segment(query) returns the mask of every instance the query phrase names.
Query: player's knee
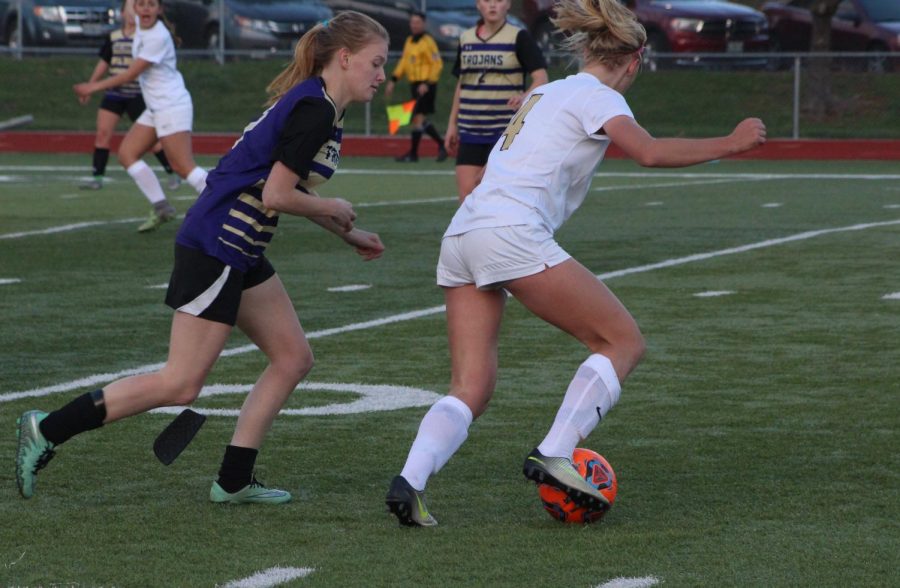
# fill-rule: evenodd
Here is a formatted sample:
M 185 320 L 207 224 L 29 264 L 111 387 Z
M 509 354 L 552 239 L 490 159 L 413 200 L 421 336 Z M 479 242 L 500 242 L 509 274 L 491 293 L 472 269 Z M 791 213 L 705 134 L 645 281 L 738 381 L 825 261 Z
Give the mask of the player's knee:
M 163 374 L 163 379 L 161 390 L 165 397 L 165 404 L 170 405 L 183 406 L 191 404 L 199 397 L 204 383 L 204 377 L 193 375 Z
M 313 368 L 315 360 L 312 350 L 307 345 L 301 346 L 289 351 L 284 351 L 274 358 L 271 358 L 271 364 L 280 374 L 282 378 L 292 381 L 295 385 L 305 378 Z

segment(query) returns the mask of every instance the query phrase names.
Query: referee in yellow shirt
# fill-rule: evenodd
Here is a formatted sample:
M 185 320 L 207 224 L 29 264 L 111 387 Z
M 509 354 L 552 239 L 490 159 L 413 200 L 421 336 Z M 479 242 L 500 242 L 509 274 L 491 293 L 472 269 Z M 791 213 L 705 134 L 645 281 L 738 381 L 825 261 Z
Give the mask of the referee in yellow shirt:
M 404 75 L 410 81 L 411 96 L 416 102 L 413 112 L 412 122 L 411 151 L 395 159 L 400 162 L 418 162 L 418 148 L 423 133 L 428 134 L 438 145 L 437 162 L 443 161 L 448 157 L 444 145 L 444 139 L 426 116 L 435 113 L 435 101 L 438 82 L 443 64 L 437 45 L 433 38 L 425 32 L 426 14 L 416 11 L 410 14 L 410 27 L 411 35 L 406 39 L 401 58 L 386 86 L 385 92 L 388 100 L 392 95 L 396 82 Z

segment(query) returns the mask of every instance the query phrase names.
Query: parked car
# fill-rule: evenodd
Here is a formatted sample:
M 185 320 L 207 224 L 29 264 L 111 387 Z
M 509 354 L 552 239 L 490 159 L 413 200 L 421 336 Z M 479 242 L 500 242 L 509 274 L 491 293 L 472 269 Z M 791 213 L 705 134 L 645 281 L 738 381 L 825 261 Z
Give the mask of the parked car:
M 121 0 L 21 0 L 22 14 L 22 31 L 19 30 L 18 11 L 19 2 L 15 0 L 0 0 L 0 33 L 3 43 L 10 47 L 47 46 L 100 46 L 111 31 L 118 27 Z
M 309 29 L 319 22 L 331 18 L 333 12 L 319 0 L 224 0 L 225 49 L 260 50 L 291 49 L 296 41 Z M 217 49 L 219 45 L 221 0 L 166 0 L 164 5 L 167 19 L 175 26 L 175 33 L 181 40 L 181 47 L 186 49 L 199 48 Z
M 844 0 L 839 5 L 836 13 L 831 22 L 831 47 L 832 51 L 900 52 L 900 0 Z M 811 43 L 812 18 L 810 8 L 813 0 L 787 0 L 780 2 L 768 2 L 761 7 L 769 21 L 773 50 L 790 52 L 809 51 Z M 867 60 L 867 68 L 871 71 L 881 71 L 897 65 L 898 59 L 889 60 L 882 56 Z
M 745 64 L 765 65 L 768 61 L 760 54 L 769 50 L 768 21 L 763 13 L 747 6 L 719 0 L 622 0 L 636 15 L 648 32 L 647 57 L 651 69 L 663 63 L 657 61 L 653 53 L 734 53 L 745 57 L 739 61 Z M 553 14 L 554 0 L 523 0 L 523 19 L 534 37 L 546 48 L 551 49 L 558 45 L 560 37 L 550 21 Z M 676 58 L 674 63 L 681 65 L 701 64 L 708 65 L 718 62 L 694 58 Z
M 426 0 L 427 31 L 435 40 L 441 52 L 456 51 L 460 34 L 466 29 L 474 26 L 480 17 L 475 5 L 475 0 Z M 415 10 L 421 10 L 423 4 L 416 0 L 323 0 L 336 12 L 343 10 L 353 10 L 366 14 L 385 26 L 390 36 L 390 48 L 394 51 L 401 51 L 406 38 L 409 34 L 409 15 Z M 509 14 L 508 20 L 517 26 L 525 28 L 524 22 Z

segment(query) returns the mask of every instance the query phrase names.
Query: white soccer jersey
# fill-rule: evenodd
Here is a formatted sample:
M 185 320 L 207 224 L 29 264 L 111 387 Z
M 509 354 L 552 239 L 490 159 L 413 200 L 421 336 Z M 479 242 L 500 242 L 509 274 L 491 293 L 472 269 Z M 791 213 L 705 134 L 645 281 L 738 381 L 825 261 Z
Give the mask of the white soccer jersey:
M 461 234 L 474 229 L 538 223 L 554 233 L 583 202 L 595 170 L 601 161 L 610 142 L 607 136 L 598 132 L 610 118 L 622 115 L 634 118 L 622 94 L 606 86 L 590 73 L 581 73 L 538 87 L 529 94 L 490 154 L 482 181 L 461 205 L 444 236 Z
M 139 78 L 141 89 L 147 108 L 154 112 L 158 112 L 173 107 L 187 106 L 192 104 L 190 95 L 186 88 L 182 77 L 176 66 L 176 59 L 174 43 L 171 34 L 162 21 L 158 20 L 152 28 L 143 31 L 137 18 L 137 27 L 132 48 L 133 57 L 142 59 L 153 64 L 142 73 Z

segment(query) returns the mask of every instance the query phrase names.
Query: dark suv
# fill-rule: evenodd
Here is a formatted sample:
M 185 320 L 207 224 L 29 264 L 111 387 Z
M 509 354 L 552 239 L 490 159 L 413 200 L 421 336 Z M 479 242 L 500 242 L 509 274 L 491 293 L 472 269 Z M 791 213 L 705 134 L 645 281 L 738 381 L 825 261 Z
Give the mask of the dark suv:
M 900 0 L 845 0 L 840 3 L 831 23 L 831 51 L 900 52 Z M 810 50 L 812 21 L 810 9 L 812 0 L 788 0 L 783 2 L 768 2 L 761 8 L 769 20 L 773 49 L 779 51 L 806 51 Z M 897 65 L 898 59 L 889 60 L 882 56 L 866 60 L 869 71 L 881 71 Z
M 109 33 L 118 27 L 120 0 L 21 0 L 21 4 L 15 0 L 0 0 L 0 33 L 3 43 L 11 47 L 46 46 L 98 46 L 102 44 Z M 18 27 L 18 15 L 17 8 L 20 4 L 22 9 L 22 31 Z
M 319 0 L 224 0 L 225 49 L 258 50 L 291 49 L 294 43 L 310 28 L 319 22 L 331 18 L 333 12 Z M 181 47 L 189 49 L 196 48 L 217 49 L 219 45 L 221 0 L 165 0 L 165 15 L 175 26 L 176 35 L 181 39 Z
M 647 52 L 650 68 L 663 64 L 654 57 L 652 53 L 732 53 L 743 56 L 739 61 L 748 64 L 766 65 L 767 61 L 762 55 L 743 55 L 747 53 L 767 52 L 769 48 L 768 24 L 764 13 L 743 5 L 717 0 L 620 0 L 634 12 L 648 32 Z M 523 0 L 523 18 L 535 38 L 546 48 L 554 48 L 559 38 L 549 19 L 553 14 L 554 0 Z M 693 58 L 675 58 L 676 65 L 712 64 L 717 62 Z

